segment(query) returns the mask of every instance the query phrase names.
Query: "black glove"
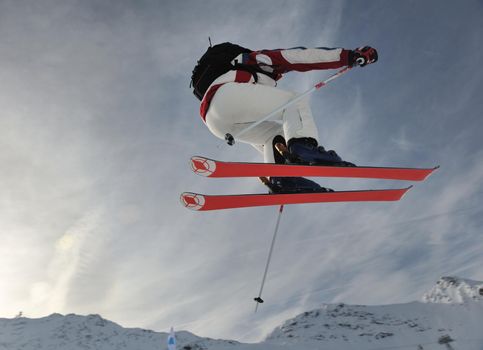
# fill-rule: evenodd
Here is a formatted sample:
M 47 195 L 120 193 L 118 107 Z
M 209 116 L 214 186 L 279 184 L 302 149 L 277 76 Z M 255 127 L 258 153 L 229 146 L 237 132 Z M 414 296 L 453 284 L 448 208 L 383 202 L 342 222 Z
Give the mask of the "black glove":
M 352 68 L 352 66 L 358 66 L 363 67 L 369 64 L 375 63 L 378 59 L 378 55 L 377 50 L 369 46 L 365 46 L 356 49 L 352 51 L 350 51 L 349 56 L 349 64 Z

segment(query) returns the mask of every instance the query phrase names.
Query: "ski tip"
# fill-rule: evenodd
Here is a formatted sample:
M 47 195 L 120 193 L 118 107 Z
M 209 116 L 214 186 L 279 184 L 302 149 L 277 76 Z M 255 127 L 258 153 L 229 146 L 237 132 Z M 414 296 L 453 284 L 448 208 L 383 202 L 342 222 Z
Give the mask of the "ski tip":
M 216 163 L 214 160 L 210 159 L 200 156 L 193 156 L 190 160 L 190 164 L 192 171 L 198 175 L 206 177 L 212 176 L 216 169 Z
M 406 194 L 407 192 L 413 188 L 413 185 L 411 185 L 407 187 L 402 189 L 402 192 L 400 198 L 399 196 L 399 200 L 403 198 Z
M 440 165 L 438 165 L 431 168 L 428 168 L 427 171 L 429 171 L 428 176 L 430 175 L 440 168 Z
M 425 180 L 430 176 L 441 167 L 438 165 L 432 168 L 428 169 L 429 170 L 428 173 L 420 180 Z
M 191 210 L 197 211 L 202 210 L 205 204 L 205 199 L 204 195 L 190 192 L 185 192 L 180 195 L 180 201 L 183 206 Z

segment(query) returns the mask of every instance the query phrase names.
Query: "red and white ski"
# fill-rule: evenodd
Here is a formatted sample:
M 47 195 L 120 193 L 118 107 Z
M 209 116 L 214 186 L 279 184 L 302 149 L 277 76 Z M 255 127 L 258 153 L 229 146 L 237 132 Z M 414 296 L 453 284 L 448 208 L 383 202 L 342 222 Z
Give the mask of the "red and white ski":
M 350 167 L 293 165 L 262 163 L 234 162 L 227 162 L 219 161 L 199 156 L 193 156 L 190 161 L 192 170 L 197 174 L 202 176 L 215 178 L 228 177 L 265 177 L 275 176 L 284 177 L 330 177 L 384 179 L 393 180 L 423 181 L 433 172 L 440 167 L 439 166 L 432 168 L 407 168 L 385 167 Z
M 182 193 L 180 199 L 182 204 L 187 208 L 198 211 L 216 210 L 249 207 L 312 203 L 345 202 L 362 202 L 369 201 L 373 202 L 386 201 L 399 201 L 403 196 L 411 187 L 399 189 L 368 190 L 352 191 L 338 191 L 332 192 L 310 193 L 284 194 L 249 194 L 227 195 L 206 195 L 188 192 Z

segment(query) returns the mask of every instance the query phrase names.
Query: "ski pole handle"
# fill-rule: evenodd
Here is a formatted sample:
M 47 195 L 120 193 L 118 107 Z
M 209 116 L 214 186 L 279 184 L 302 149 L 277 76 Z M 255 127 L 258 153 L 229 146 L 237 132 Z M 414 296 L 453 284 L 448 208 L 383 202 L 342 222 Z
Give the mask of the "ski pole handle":
M 284 110 L 288 107 L 298 102 L 310 94 L 319 89 L 327 85 L 328 83 L 344 74 L 349 71 L 352 67 L 345 67 L 325 80 L 318 83 L 312 87 L 312 88 L 297 96 L 283 105 L 279 107 L 266 116 L 259 120 L 253 123 L 249 126 L 239 132 L 235 135 L 228 133 L 225 135 L 225 139 L 230 146 L 235 145 L 235 139 L 237 139 L 242 135 L 254 128 L 263 122 L 268 120 L 274 116 L 278 114 Z

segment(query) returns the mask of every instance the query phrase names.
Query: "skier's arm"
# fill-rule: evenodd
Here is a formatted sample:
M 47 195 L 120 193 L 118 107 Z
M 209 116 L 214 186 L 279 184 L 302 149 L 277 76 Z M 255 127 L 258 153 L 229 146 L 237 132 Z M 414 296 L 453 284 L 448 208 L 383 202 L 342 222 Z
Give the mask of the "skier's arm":
M 349 55 L 351 51 L 340 48 L 328 49 L 330 48 L 294 48 L 292 49 L 262 50 L 253 52 L 248 55 L 248 60 L 245 64 L 254 64 L 259 66 L 264 69 L 271 70 L 278 74 L 283 74 L 290 71 L 297 71 L 302 72 L 314 70 L 334 69 L 349 65 Z
M 349 50 L 341 48 L 312 48 L 308 49 L 302 47 L 290 49 L 262 50 L 244 54 L 242 62 L 249 65 L 256 65 L 270 73 L 273 73 L 278 80 L 285 72 L 293 71 L 306 72 L 304 71 L 331 69 L 347 66 L 359 66 L 363 67 L 369 64 L 374 63 L 378 60 L 378 54 L 376 50 L 368 45 L 354 50 Z

